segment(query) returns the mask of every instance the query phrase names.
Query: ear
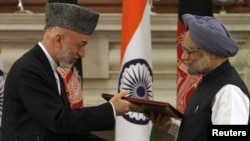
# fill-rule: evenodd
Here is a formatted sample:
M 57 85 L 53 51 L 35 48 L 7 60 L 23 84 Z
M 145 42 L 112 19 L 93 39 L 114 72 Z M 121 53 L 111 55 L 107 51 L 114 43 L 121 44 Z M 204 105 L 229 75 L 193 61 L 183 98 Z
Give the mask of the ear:
M 209 53 L 209 57 L 212 59 L 214 59 L 218 57 L 217 55 Z
M 62 43 L 63 38 L 64 38 L 62 34 L 56 33 L 55 37 L 54 35 L 54 40 L 53 41 L 56 47 L 60 46 L 58 47 L 60 47 Z

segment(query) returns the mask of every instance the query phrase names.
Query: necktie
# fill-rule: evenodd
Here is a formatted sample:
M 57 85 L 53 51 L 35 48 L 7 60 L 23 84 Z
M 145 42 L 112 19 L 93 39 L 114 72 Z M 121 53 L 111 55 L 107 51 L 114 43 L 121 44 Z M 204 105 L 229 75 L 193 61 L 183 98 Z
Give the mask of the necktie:
M 80 108 L 83 107 L 83 103 L 82 88 L 80 80 L 79 81 L 78 76 L 72 67 L 72 69 L 58 67 L 57 70 L 58 73 L 63 80 L 65 89 L 66 90 L 67 98 L 69 102 L 72 109 Z

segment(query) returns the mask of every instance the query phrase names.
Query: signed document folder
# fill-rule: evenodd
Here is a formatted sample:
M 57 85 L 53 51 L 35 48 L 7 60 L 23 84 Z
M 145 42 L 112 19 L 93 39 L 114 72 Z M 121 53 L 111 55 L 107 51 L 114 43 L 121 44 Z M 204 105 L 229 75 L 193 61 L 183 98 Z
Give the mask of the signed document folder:
M 182 118 L 183 116 L 181 112 L 180 112 L 170 104 L 168 103 L 153 100 L 143 99 L 127 97 L 123 97 L 122 99 L 129 101 L 132 103 L 133 103 L 140 106 L 141 108 L 133 112 L 149 113 L 148 114 L 152 112 L 155 114 L 159 114 L 164 115 L 175 118 Z M 107 101 L 113 97 L 113 94 L 110 94 L 102 93 L 102 97 Z

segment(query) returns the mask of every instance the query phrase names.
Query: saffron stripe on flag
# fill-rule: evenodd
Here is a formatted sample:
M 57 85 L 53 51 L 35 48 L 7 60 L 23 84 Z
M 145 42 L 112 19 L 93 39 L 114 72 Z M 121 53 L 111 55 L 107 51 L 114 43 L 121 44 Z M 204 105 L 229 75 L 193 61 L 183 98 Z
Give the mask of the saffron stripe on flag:
M 183 36 L 186 31 L 185 25 L 184 24 L 182 20 L 182 15 L 187 13 L 192 14 L 203 16 L 213 16 L 212 1 L 213 0 L 179 0 L 178 10 L 178 14 L 177 41 L 177 109 L 183 113 L 190 98 L 199 81 L 201 77 L 201 76 L 197 75 L 195 76 L 189 75 L 186 71 L 186 67 L 181 60 L 181 56 L 183 52 L 182 47 L 182 42 Z
M 152 84 L 153 84 L 152 61 L 151 35 L 150 18 L 150 9 L 148 0 L 123 0 L 122 23 L 121 46 L 120 63 L 121 67 L 119 80 L 118 87 L 118 91 L 126 90 L 130 90 L 129 98 L 130 97 L 145 99 L 153 99 L 153 89 Z M 145 117 L 142 113 L 132 112 L 128 112 L 126 115 L 117 117 L 116 121 L 115 136 L 115 141 L 149 141 L 152 127 L 151 121 Z

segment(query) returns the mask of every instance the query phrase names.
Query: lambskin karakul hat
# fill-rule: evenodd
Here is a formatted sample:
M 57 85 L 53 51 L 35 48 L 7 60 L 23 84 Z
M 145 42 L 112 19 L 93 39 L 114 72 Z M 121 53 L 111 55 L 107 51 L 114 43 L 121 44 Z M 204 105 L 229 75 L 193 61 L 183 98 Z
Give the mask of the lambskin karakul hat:
M 232 36 L 222 24 L 217 20 L 213 17 L 207 16 L 200 16 L 188 14 L 184 14 L 182 17 L 185 25 L 189 31 L 189 35 L 192 41 L 199 47 L 209 53 L 211 53 L 217 55 L 226 56 L 224 57 L 234 56 L 238 51 L 238 47 L 235 41 Z
M 98 22 L 99 16 L 99 14 L 84 7 L 79 6 L 74 4 L 62 3 L 49 3 L 46 5 L 45 14 L 45 22 L 46 26 L 57 26 L 68 29 L 87 35 L 91 35 L 95 29 Z

